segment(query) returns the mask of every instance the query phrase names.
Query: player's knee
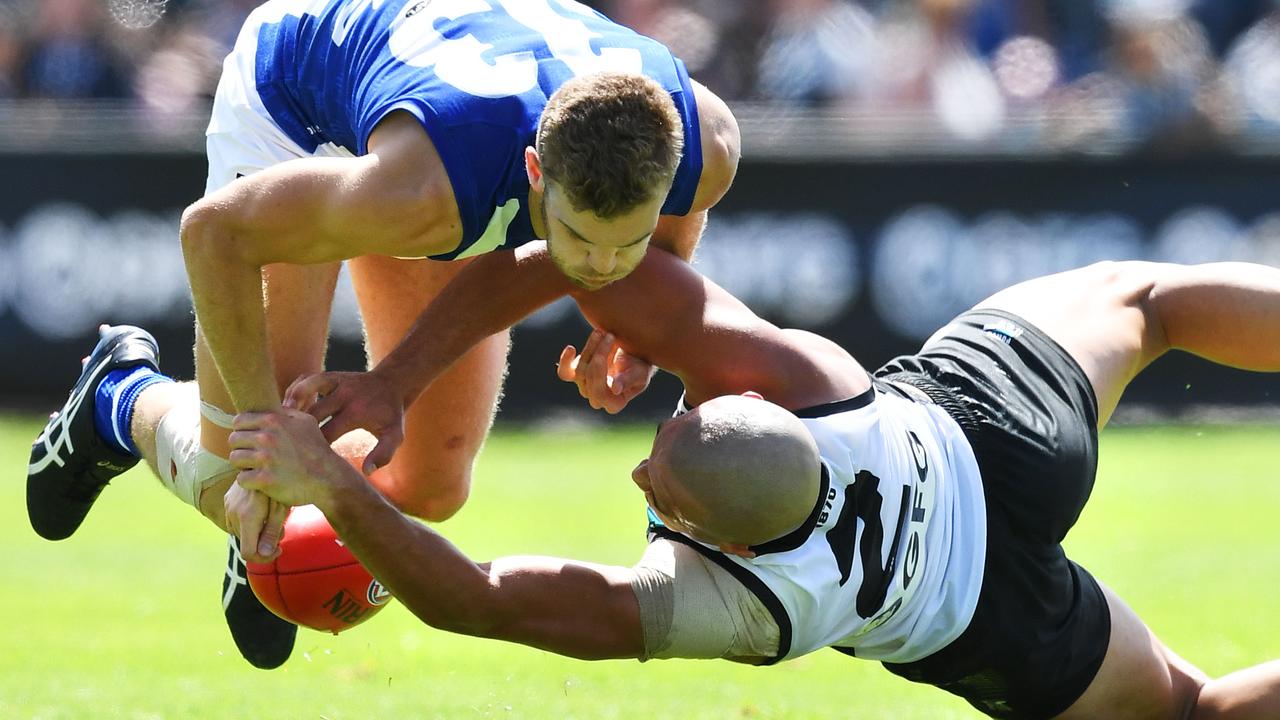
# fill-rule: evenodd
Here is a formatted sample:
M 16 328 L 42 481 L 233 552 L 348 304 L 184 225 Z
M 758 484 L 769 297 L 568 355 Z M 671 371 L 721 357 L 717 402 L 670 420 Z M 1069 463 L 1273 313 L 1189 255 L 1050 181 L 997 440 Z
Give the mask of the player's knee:
M 404 512 L 430 522 L 440 522 L 448 519 L 458 512 L 468 499 L 471 481 L 471 470 L 469 466 L 465 468 L 448 470 L 397 472 L 394 478 L 384 491 L 390 501 Z
M 448 519 L 457 513 L 465 503 L 469 496 L 469 484 L 459 487 L 452 487 L 431 493 L 417 502 L 415 507 L 408 511 L 415 516 L 430 522 L 440 522 Z
M 465 503 L 469 495 L 475 451 L 460 444 L 435 454 L 401 454 L 389 465 L 374 473 L 370 480 L 388 500 L 403 512 L 431 522 L 443 521 L 454 515 Z M 376 439 L 362 429 L 347 434 L 334 443 L 334 450 L 357 468 L 361 467 L 366 456 L 376 446 Z

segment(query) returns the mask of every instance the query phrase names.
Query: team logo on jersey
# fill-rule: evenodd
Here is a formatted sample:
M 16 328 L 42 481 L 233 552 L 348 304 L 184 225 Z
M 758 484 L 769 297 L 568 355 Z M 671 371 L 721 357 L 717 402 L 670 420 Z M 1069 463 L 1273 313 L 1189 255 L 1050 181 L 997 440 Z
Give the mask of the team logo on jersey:
M 378 580 L 374 579 L 370 583 L 367 590 L 367 600 L 371 605 L 378 606 L 385 604 L 392 596 L 389 592 Z
M 998 321 L 985 324 L 983 327 L 983 331 L 997 338 L 1006 344 L 1009 344 L 1023 334 L 1023 328 L 1012 322 L 1007 320 L 998 320 Z

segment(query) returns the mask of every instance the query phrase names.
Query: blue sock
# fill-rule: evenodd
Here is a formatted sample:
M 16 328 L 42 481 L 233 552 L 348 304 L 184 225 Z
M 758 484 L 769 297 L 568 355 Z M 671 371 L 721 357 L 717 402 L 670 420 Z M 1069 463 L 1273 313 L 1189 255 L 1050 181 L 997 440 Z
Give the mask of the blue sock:
M 174 382 L 169 378 L 144 365 L 112 370 L 100 383 L 95 394 L 94 421 L 96 431 L 102 440 L 114 450 L 137 457 L 141 455 L 131 436 L 130 425 L 136 400 L 144 389 L 152 384 Z

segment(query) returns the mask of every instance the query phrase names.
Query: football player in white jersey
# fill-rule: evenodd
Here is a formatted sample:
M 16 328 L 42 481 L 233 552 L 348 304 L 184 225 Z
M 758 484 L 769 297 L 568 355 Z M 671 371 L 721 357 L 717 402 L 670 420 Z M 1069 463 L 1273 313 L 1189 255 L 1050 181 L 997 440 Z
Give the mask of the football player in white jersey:
M 241 482 L 286 504 L 318 504 L 359 559 L 420 619 L 444 630 L 515 641 L 580 658 L 719 658 L 759 664 L 786 659 L 829 644 L 853 656 L 882 660 L 890 671 L 962 696 L 987 715 L 999 718 L 1280 718 L 1280 660 L 1213 680 L 1163 645 L 1123 602 L 1065 556 L 1060 543 L 1086 502 L 1096 471 L 1098 430 L 1108 420 L 1128 382 L 1154 359 L 1175 348 L 1241 368 L 1280 372 L 1280 269 L 1239 263 L 1186 266 L 1137 262 L 1105 263 L 1026 282 L 996 294 L 939 331 L 922 349 L 869 374 L 846 351 L 811 333 L 775 328 L 681 262 L 652 253 L 634 273 L 637 281 L 578 298 L 597 329 L 580 354 L 566 347 L 559 371 L 597 405 L 616 391 L 610 380 L 619 351 L 644 358 L 679 375 L 686 387 L 681 413 L 661 424 L 650 454 L 632 473 L 653 514 L 650 549 L 634 568 L 610 567 L 568 560 L 520 557 L 475 564 L 434 531 L 402 515 L 330 448 L 312 416 L 290 409 L 240 415 L 230 439 Z
M 107 482 L 145 457 L 167 488 L 238 539 L 229 549 L 223 604 L 238 647 L 258 667 L 275 667 L 289 655 L 294 629 L 277 621 L 245 590 L 242 557 L 260 562 L 277 554 L 285 508 L 237 485 L 226 459 L 229 421 L 237 410 L 275 408 L 292 380 L 322 370 L 331 303 L 341 261 L 349 262 L 374 372 L 349 375 L 340 386 L 308 385 L 326 396 L 331 440 L 360 424 L 372 428 L 379 443 L 364 449 L 363 470 L 399 507 L 421 518 L 441 521 L 456 512 L 469 493 L 472 464 L 488 430 L 505 370 L 508 326 L 574 287 L 593 289 L 625 277 L 651 244 L 689 258 L 709 210 L 724 195 L 736 171 L 739 143 L 737 125 L 723 101 L 694 81 L 668 49 L 573 0 L 502 0 L 467 4 L 401 0 L 270 0 L 252 12 L 223 68 L 208 131 L 209 176 L 205 197 L 184 212 L 181 240 L 197 318 L 198 415 L 183 409 L 141 431 L 154 441 L 141 447 L 130 441 L 136 400 L 165 379 L 157 374 L 154 341 L 131 331 L 110 332 L 95 351 L 67 402 L 34 443 L 28 475 L 28 512 L 36 532 L 52 540 L 72 535 Z M 438 325 L 415 320 L 448 285 Z M 435 369 L 417 367 L 441 357 Z

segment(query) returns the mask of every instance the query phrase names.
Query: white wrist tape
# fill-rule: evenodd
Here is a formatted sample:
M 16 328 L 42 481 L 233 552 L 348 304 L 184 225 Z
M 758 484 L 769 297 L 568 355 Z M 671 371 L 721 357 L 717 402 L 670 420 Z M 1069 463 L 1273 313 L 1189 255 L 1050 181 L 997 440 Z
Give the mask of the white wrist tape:
M 229 430 L 233 428 L 235 414 L 226 411 L 205 401 L 200 401 L 200 415 L 218 427 Z
M 156 441 L 156 456 L 158 473 L 164 486 L 179 499 L 199 510 L 200 497 L 203 490 L 236 471 L 227 460 L 204 449 L 200 442 L 200 428 L 199 415 L 194 406 L 184 403 L 176 406 L 163 416 L 157 428 Z

